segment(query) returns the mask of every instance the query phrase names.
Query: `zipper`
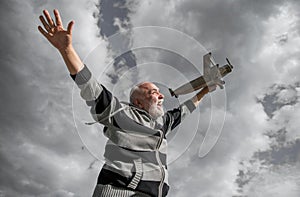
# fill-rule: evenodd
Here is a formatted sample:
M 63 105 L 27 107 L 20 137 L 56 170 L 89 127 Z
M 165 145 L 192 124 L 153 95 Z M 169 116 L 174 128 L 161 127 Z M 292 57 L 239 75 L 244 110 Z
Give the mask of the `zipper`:
M 165 177 L 165 173 L 162 162 L 161 161 L 159 155 L 159 147 L 161 146 L 163 139 L 163 135 L 161 130 L 158 130 L 160 134 L 160 138 L 157 145 L 156 150 L 156 158 L 160 168 L 161 172 L 161 178 L 158 190 L 158 197 L 162 197 L 162 191 Z

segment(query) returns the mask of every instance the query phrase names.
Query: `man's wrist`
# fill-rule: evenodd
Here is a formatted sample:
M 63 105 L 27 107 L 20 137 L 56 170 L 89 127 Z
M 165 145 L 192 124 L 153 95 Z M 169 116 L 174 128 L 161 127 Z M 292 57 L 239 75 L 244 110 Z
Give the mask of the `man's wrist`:
M 92 76 L 92 73 L 91 72 L 86 65 L 83 64 L 82 68 L 78 73 L 74 74 L 70 74 L 70 75 L 74 81 L 75 81 L 77 85 L 82 85 L 88 82 Z
M 71 53 L 75 53 L 73 52 L 75 51 L 72 45 L 69 45 L 69 46 L 59 49 L 58 48 L 59 52 L 63 55 L 66 55 Z
M 63 58 L 70 73 L 71 74 L 75 74 L 82 70 L 83 68 L 83 63 L 78 55 L 72 45 L 69 45 L 69 46 L 63 49 L 59 50 Z

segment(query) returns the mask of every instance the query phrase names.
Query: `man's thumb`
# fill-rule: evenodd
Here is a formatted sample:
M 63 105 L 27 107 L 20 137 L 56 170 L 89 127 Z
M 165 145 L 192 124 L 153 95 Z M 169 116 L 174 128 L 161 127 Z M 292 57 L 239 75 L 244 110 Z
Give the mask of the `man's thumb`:
M 67 32 L 70 34 L 72 34 L 72 30 L 75 23 L 72 19 L 71 23 L 70 21 L 67 28 Z

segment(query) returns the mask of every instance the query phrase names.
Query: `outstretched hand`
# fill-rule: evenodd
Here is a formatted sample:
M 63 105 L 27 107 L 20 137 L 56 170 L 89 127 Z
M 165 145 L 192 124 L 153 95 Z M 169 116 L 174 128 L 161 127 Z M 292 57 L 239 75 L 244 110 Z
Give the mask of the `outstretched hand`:
M 58 49 L 63 58 L 68 69 L 70 73 L 71 74 L 75 74 L 79 72 L 83 67 L 83 63 L 75 50 L 72 45 L 72 29 L 74 25 L 74 21 L 69 22 L 67 29 L 65 30 L 63 26 L 61 18 L 59 13 L 56 9 L 54 10 L 55 22 L 52 18 L 47 10 L 43 10 L 44 17 L 42 14 L 39 18 L 42 23 L 44 27 L 38 26 L 38 30 L 42 33 L 53 46 Z
M 216 87 L 217 85 L 215 84 L 211 84 L 213 85 L 207 86 L 202 89 L 192 98 L 192 102 L 193 102 L 195 106 L 198 106 L 201 100 L 204 96 L 210 92 L 214 91 L 215 89 L 216 91 Z
M 43 10 L 44 17 L 42 14 L 39 18 L 42 23 L 44 27 L 38 26 L 38 30 L 43 34 L 52 45 L 60 51 L 62 51 L 72 47 L 72 30 L 74 23 L 74 21 L 69 22 L 67 29 L 67 30 L 64 29 L 61 18 L 59 13 L 56 9 L 54 10 L 55 22 L 52 18 L 47 10 Z

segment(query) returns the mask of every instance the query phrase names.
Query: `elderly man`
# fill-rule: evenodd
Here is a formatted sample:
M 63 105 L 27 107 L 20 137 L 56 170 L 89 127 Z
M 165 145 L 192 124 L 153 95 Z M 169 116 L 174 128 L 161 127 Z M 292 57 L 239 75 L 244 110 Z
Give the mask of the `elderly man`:
M 48 11 L 44 10 L 44 16 L 39 16 L 44 28 L 38 26 L 39 30 L 55 48 L 57 48 L 63 58 L 72 78 L 81 90 L 81 96 L 91 108 L 91 114 L 96 121 L 104 125 L 104 133 L 108 140 L 106 144 L 104 156 L 106 161 L 101 170 L 98 179 L 93 195 L 93 197 L 105 197 L 116 196 L 120 197 L 139 196 L 166 196 L 169 190 L 167 164 L 167 145 L 166 134 L 176 127 L 186 115 L 190 114 L 196 107 L 199 103 L 202 97 L 209 92 L 207 87 L 201 90 L 196 96 L 180 105 L 179 107 L 164 113 L 162 106 L 164 95 L 160 93 L 159 89 L 155 84 L 148 82 L 141 83 L 132 88 L 130 95 L 130 103 L 122 103 L 116 98 L 102 85 L 98 83 L 89 70 L 83 63 L 72 46 L 72 30 L 74 22 L 70 22 L 66 30 L 64 28 L 58 11 L 54 10 L 55 22 L 51 17 Z

